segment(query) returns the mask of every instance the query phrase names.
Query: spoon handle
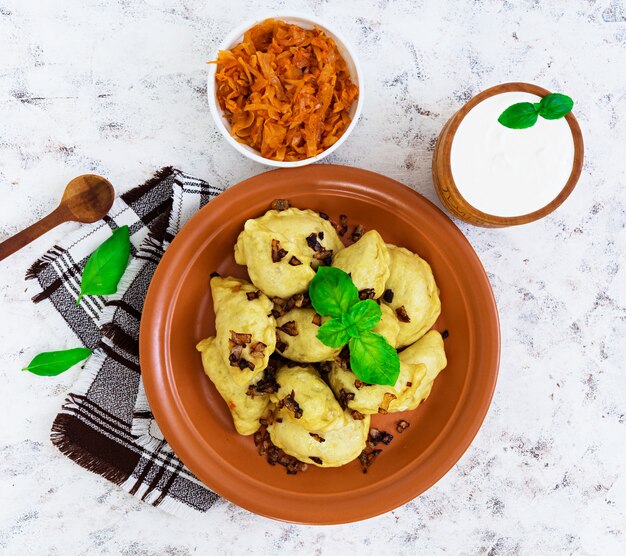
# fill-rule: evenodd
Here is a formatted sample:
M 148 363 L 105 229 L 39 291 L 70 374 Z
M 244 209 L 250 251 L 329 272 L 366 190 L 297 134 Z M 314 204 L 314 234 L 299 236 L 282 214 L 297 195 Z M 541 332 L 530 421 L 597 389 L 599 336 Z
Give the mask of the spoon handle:
M 72 219 L 63 205 L 56 208 L 56 209 L 46 216 L 20 232 L 0 243 L 0 261 L 6 258 L 42 235 L 64 222 Z

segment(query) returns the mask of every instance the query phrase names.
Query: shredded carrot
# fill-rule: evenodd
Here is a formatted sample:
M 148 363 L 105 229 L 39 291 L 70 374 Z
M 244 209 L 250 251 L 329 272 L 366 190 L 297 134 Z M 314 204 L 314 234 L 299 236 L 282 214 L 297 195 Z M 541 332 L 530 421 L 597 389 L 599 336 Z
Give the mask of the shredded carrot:
M 308 30 L 282 21 L 268 19 L 248 30 L 244 35 L 243 41 L 230 50 L 218 52 L 217 61 L 216 82 L 217 99 L 231 127 L 231 133 L 239 141 L 257 150 L 265 158 L 284 161 L 300 160 L 318 155 L 337 141 L 350 124 L 349 110 L 359 94 L 358 87 L 351 81 L 348 69 L 333 40 L 319 29 Z

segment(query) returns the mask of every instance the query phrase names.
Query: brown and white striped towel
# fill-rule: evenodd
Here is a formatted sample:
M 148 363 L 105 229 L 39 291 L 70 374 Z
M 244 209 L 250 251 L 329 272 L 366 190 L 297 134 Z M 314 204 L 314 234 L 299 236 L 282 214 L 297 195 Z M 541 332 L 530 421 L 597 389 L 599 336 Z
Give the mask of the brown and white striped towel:
M 221 190 L 172 168 L 164 168 L 149 181 L 116 199 L 108 215 L 101 221 L 81 228 L 34 263 L 27 273 L 27 279 L 36 279 L 38 292 L 33 298 L 34 302 L 50 301 L 85 346 L 94 350 L 52 426 L 51 441 L 66 455 L 83 467 L 112 481 L 143 501 L 175 513 L 188 509 L 205 512 L 214 504 L 219 497 L 195 478 L 172 451 L 160 432 L 148 405 L 142 383 L 138 352 L 139 323 L 147 288 L 162 254 L 178 231 L 195 212 L 219 194 Z M 128 224 L 131 237 L 131 260 L 115 294 L 111 296 L 86 296 L 76 305 L 83 268 L 89 256 L 110 234 L 112 229 Z

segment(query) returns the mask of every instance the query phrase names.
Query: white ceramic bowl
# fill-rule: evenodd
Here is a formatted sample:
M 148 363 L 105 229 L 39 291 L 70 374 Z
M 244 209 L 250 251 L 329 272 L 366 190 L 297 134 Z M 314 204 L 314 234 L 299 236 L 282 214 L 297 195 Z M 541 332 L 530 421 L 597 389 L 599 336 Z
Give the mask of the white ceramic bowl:
M 231 135 L 231 127 L 224 115 L 216 97 L 215 76 L 217 67 L 214 63 L 209 66 L 207 89 L 208 100 L 212 116 L 218 128 L 231 146 L 247 157 L 260 163 L 271 166 L 287 168 L 307 165 L 318 161 L 335 151 L 347 138 L 356 124 L 361 112 L 363 93 L 363 84 L 362 73 L 354 50 L 341 34 L 333 30 L 325 23 L 311 16 L 291 16 L 277 14 L 249 21 L 236 28 L 219 45 L 218 50 L 228 50 L 243 40 L 243 35 L 248 29 L 270 17 L 274 19 L 297 25 L 305 29 L 319 28 L 335 41 L 338 50 L 346 62 L 352 81 L 359 87 L 359 95 L 357 101 L 352 104 L 350 111 L 351 122 L 338 141 L 317 156 L 297 161 L 276 161 L 262 157 L 258 151 L 244 144 L 237 142 Z M 211 59 L 217 59 L 217 51 Z

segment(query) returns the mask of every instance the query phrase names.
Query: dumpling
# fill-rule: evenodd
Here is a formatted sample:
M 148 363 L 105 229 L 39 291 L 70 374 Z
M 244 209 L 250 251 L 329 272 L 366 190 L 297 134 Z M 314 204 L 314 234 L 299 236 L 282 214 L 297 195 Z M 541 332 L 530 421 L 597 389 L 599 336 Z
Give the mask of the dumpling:
M 441 335 L 438 331 L 432 330 L 425 335 L 412 345 L 403 350 L 399 355 L 401 366 L 407 364 L 420 365 L 425 367 L 425 375 L 414 394 L 410 397 L 406 397 L 398 406 L 398 411 L 412 410 L 418 407 L 420 403 L 428 397 L 431 391 L 434 381 L 438 375 L 447 365 L 447 360 L 444 347 L 444 343 Z
M 213 383 L 221 396 L 227 404 L 232 416 L 235 427 L 238 433 L 242 435 L 250 435 L 257 431 L 260 425 L 259 421 L 268 411 L 270 401 L 268 394 L 257 394 L 253 397 L 247 395 L 248 384 L 239 384 L 234 380 L 229 366 L 224 363 L 214 337 L 201 340 L 196 347 L 201 353 L 204 370 L 206 374 Z
M 333 259 L 333 265 L 351 275 L 352 280 L 359 291 L 373 289 L 374 293 L 373 298 L 379 298 L 384 292 L 386 283 L 390 274 L 390 256 L 384 241 L 378 232 L 374 230 L 369 230 L 356 243 L 336 253 Z
M 353 371 L 341 367 L 337 362 L 333 363 L 328 376 L 329 382 L 336 396 L 346 404 L 349 409 L 358 411 L 363 414 L 389 413 L 401 411 L 406 399 L 413 399 L 421 383 L 426 375 L 426 367 L 422 364 L 403 361 L 401 357 L 400 362 L 400 373 L 394 386 L 359 383 Z
M 251 284 L 243 280 L 230 277 L 214 277 L 210 281 L 215 314 L 216 344 L 223 361 L 230 369 L 236 384 L 247 384 L 267 367 L 270 355 L 274 352 L 276 343 L 275 320 L 271 313 L 273 305 L 270 299 Z
M 299 366 L 289 367 L 285 365 L 278 369 L 276 376 L 276 381 L 279 386 L 278 392 L 270 395 L 277 408 L 277 415 L 287 420 L 294 420 L 307 430 L 323 430 L 340 417 L 343 412 L 332 391 L 322 379 L 317 371 L 312 366 Z
M 290 208 L 282 211 L 272 210 L 268 211 L 260 218 L 247 220 L 235 246 L 235 259 L 237 264 L 246 265 L 252 282 L 269 296 L 287 299 L 296 294 L 305 292 L 315 274 L 314 270 L 322 263 L 330 264 L 333 254 L 343 249 L 343 245 L 331 223 L 321 217 L 315 211 Z
M 369 414 L 363 420 L 354 420 L 348 412 L 344 411 L 326 430 L 310 431 L 297 422 L 289 419 L 284 419 L 280 422 L 276 420 L 267 428 L 272 442 L 285 452 L 301 461 L 321 467 L 338 467 L 356 459 L 365 447 L 368 435 L 370 423 Z
M 278 297 L 287 299 L 296 294 L 306 291 L 315 273 L 312 267 L 312 256 L 295 247 L 296 243 L 287 236 L 270 229 L 260 223 L 258 219 L 246 221 L 244 229 L 239 235 L 234 251 L 236 264 L 246 265 L 250 277 L 255 286 L 271 297 Z
M 400 327 L 396 347 L 400 348 L 412 344 L 429 330 L 439 316 L 441 309 L 439 290 L 435 282 L 433 274 L 429 265 L 417 255 L 404 248 L 387 244 L 390 257 L 390 275 L 384 288 L 390 290 L 394 298 L 387 304 L 396 312 Z
M 293 361 L 305 363 L 319 362 L 332 359 L 340 350 L 329 347 L 322 343 L 317 337 L 321 324 L 329 319 L 317 314 L 315 310 L 310 308 L 295 308 L 276 319 L 278 339 L 277 344 L 277 350 L 286 358 Z
M 371 330 L 373 331 L 385 337 L 385 338 L 391 346 L 396 347 L 398 334 L 400 329 L 400 325 L 394 311 L 386 304 L 380 304 L 381 312 L 381 318 L 378 324 Z
M 280 211 L 272 209 L 256 220 L 269 230 L 279 233 L 294 242 L 297 254 L 312 257 L 312 264 L 315 269 L 321 264 L 327 251 L 332 256 L 344 248 L 343 244 L 331 222 L 322 218 L 317 212 L 307 209 L 290 208 Z

